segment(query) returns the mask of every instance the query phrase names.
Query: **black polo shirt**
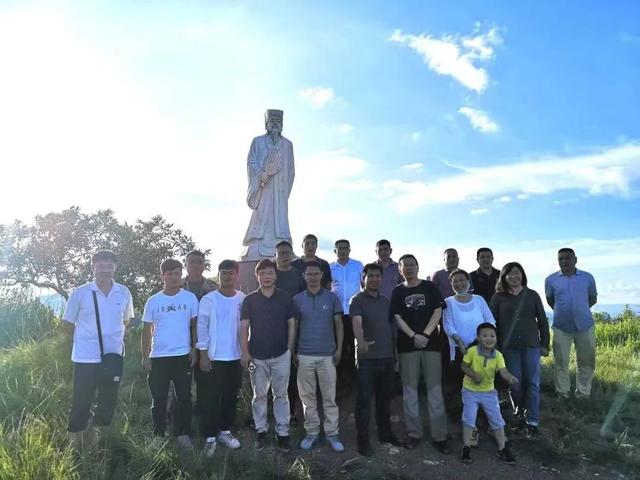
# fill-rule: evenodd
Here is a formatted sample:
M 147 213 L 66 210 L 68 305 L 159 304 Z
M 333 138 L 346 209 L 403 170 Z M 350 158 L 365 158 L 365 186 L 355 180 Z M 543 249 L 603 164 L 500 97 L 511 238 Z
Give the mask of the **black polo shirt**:
M 385 296 L 381 294 L 374 296 L 365 290 L 358 293 L 351 298 L 349 308 L 351 317 L 358 316 L 362 317 L 363 336 L 365 341 L 374 341 L 375 343 L 371 345 L 366 353 L 358 351 L 357 354 L 359 360 L 372 359 L 380 359 L 393 358 L 394 353 L 392 316 L 390 314 L 390 300 Z
M 491 274 L 487 275 L 479 269 L 470 273 L 471 282 L 474 294 L 482 296 L 489 305 L 491 300 L 491 299 L 495 293 L 495 288 L 501 272 L 493 267 Z
M 283 290 L 276 288 L 272 296 L 266 297 L 259 289 L 251 293 L 244 299 L 241 309 L 241 320 L 249 320 L 250 332 L 249 351 L 252 357 L 260 360 L 264 360 L 278 357 L 285 353 L 288 347 L 288 319 L 296 317 L 292 297 Z

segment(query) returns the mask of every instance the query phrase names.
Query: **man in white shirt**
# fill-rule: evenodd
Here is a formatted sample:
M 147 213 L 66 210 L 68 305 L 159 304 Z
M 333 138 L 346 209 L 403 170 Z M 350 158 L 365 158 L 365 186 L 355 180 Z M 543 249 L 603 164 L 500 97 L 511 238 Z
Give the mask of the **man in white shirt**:
M 72 406 L 68 422 L 68 430 L 72 444 L 76 448 L 81 447 L 84 432 L 92 415 L 91 408 L 97 393 L 97 406 L 91 423 L 95 426 L 107 426 L 111 423 L 116 404 L 120 377 L 115 377 L 110 381 L 105 381 L 102 374 L 101 354 L 94 301 L 95 297 L 100 317 L 104 354 L 113 353 L 122 355 L 125 327 L 133 316 L 133 303 L 130 291 L 113 280 L 117 266 L 117 257 L 111 250 L 97 251 L 92 257 L 91 264 L 94 280 L 75 289 L 68 299 L 62 319 L 64 331 L 73 337 L 72 361 L 74 365 Z
M 152 415 L 154 427 L 154 435 L 161 440 L 153 440 L 158 447 L 165 434 L 167 401 L 170 383 L 173 382 L 176 394 L 178 423 L 178 444 L 181 448 L 189 449 L 193 447 L 190 436 L 192 411 L 191 392 L 192 368 L 195 362 L 196 326 L 198 307 L 197 297 L 192 293 L 181 288 L 182 263 L 175 259 L 166 259 L 161 264 L 161 275 L 164 285 L 164 289 L 150 297 L 146 302 L 142 319 L 144 324 L 141 341 L 142 367 L 148 374 L 148 384 L 152 399 Z
M 336 261 L 330 264 L 332 279 L 332 290 L 338 297 L 342 303 L 344 315 L 343 320 L 344 338 L 343 342 L 342 361 L 339 367 L 338 377 L 340 386 L 347 388 L 351 386 L 355 377 L 355 359 L 354 336 L 352 324 L 349 313 L 349 304 L 351 297 L 360 292 L 363 264 L 359 261 L 350 258 L 350 242 L 345 239 L 335 241 L 334 250 L 337 257 Z
M 234 288 L 238 276 L 239 266 L 235 260 L 223 260 L 218 267 L 220 285 L 219 289 L 204 296 L 201 300 L 198 313 L 197 332 L 200 370 L 205 373 L 204 380 L 205 390 L 204 401 L 201 419 L 201 430 L 206 439 L 204 451 L 206 457 L 213 456 L 218 440 L 230 449 L 240 448 L 240 441 L 229 432 L 235 417 L 237 396 L 242 382 L 241 352 L 239 340 L 240 318 L 241 305 L 246 295 Z

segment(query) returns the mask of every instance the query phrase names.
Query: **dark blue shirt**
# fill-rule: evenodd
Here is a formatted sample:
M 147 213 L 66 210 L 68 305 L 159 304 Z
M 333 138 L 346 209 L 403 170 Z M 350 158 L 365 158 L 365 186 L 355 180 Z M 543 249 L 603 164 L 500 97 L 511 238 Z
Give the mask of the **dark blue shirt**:
M 292 298 L 288 293 L 280 289 L 276 288 L 272 296 L 266 297 L 259 289 L 251 293 L 244 299 L 241 309 L 241 320 L 249 320 L 250 332 L 249 351 L 252 357 L 260 360 L 264 360 L 278 357 L 285 353 L 288 347 L 288 320 L 295 317 L 295 311 Z

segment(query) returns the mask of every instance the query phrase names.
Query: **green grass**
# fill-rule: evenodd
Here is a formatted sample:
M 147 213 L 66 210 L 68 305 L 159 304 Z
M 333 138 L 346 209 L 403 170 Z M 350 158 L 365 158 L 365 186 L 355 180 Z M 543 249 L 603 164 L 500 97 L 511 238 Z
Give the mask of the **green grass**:
M 543 376 L 542 419 L 544 431 L 543 440 L 535 450 L 541 455 L 549 455 L 559 460 L 578 461 L 588 461 L 614 465 L 632 471 L 640 468 L 640 318 L 628 309 L 607 323 L 599 320 L 596 324 L 597 362 L 591 400 L 585 403 L 561 405 L 553 398 L 552 357 L 543 360 Z M 575 374 L 575 354 L 573 354 L 571 367 L 573 379 Z
M 7 480 L 142 479 L 150 480 L 189 479 L 215 480 L 245 478 L 268 479 L 310 479 L 309 467 L 302 458 L 283 458 L 274 454 L 256 455 L 250 448 L 232 452 L 223 450 L 212 463 L 195 454 L 184 457 L 172 446 L 159 452 L 151 450 L 148 445 L 151 431 L 150 400 L 146 380 L 139 367 L 139 331 L 130 332 L 126 340 L 125 379 L 121 387 L 116 419 L 113 426 L 104 432 L 97 443 L 78 457 L 68 446 L 66 427 L 67 415 L 70 404 L 72 369 L 70 358 L 71 341 L 60 331 L 59 322 L 52 320 L 50 310 L 36 306 L 30 297 L 12 294 L 10 300 L 3 299 L 1 313 L 10 312 L 11 317 L 0 317 L 0 321 L 12 320 L 21 324 L 13 330 L 12 338 L 0 351 L 0 466 L 0 479 Z

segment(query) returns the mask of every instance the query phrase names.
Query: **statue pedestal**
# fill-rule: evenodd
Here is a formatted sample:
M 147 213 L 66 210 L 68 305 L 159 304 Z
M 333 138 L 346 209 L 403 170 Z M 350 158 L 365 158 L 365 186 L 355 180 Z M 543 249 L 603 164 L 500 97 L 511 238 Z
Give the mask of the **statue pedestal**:
M 253 292 L 258 288 L 257 280 L 255 274 L 255 267 L 259 260 L 239 260 L 238 263 L 239 267 L 238 282 L 238 289 L 246 294 Z

